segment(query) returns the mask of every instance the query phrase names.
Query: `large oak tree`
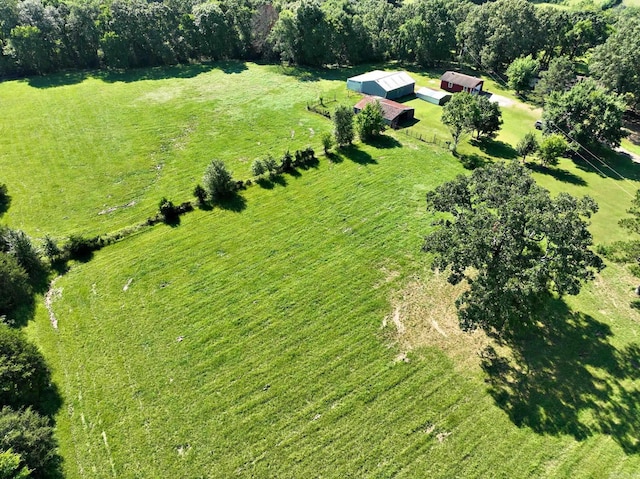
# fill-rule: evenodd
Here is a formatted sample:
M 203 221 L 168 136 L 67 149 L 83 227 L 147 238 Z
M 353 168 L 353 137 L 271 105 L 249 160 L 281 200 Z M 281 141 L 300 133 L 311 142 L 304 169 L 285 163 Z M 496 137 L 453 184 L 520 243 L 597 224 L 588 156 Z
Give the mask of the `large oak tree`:
M 461 176 L 440 186 L 427 194 L 427 209 L 438 216 L 435 230 L 426 237 L 422 250 L 434 254 L 433 269 L 449 270 L 449 283 L 456 284 L 466 280 L 470 288 L 456 301 L 461 329 L 468 330 L 481 328 L 497 334 L 505 328 L 513 329 L 531 320 L 532 313 L 550 293 L 577 295 L 583 282 L 591 279 L 603 266 L 601 258 L 591 251 L 592 237 L 587 228 L 587 219 L 598 210 L 596 203 L 589 197 L 578 199 L 563 192 L 553 199 L 548 191 L 537 185 L 527 169 L 514 161 L 507 166 L 499 164 L 477 169 L 469 176 Z

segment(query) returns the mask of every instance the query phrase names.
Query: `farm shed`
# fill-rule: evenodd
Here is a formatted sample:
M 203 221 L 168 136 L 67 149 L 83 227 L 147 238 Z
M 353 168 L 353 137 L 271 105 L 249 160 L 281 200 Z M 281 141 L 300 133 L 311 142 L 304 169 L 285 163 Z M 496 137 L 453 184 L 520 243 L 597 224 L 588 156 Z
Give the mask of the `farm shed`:
M 441 78 L 441 89 L 451 92 L 468 92 L 472 94 L 478 94 L 482 92 L 483 84 L 483 80 L 479 78 L 451 71 L 446 71 Z
M 437 90 L 433 90 L 429 88 L 423 87 L 416 92 L 416 96 L 421 99 L 430 103 L 438 105 L 443 105 L 451 99 L 451 95 L 452 94 Z
M 376 70 L 347 79 L 347 88 L 354 91 L 368 95 L 372 95 L 384 98 L 394 99 L 413 94 L 414 92 L 415 82 L 405 71 L 393 72 L 388 72 Z
M 368 104 L 374 102 L 379 102 L 381 106 L 385 123 L 395 129 L 398 128 L 399 124 L 406 121 L 413 120 L 415 111 L 414 108 L 407 107 L 394 101 L 374 96 L 366 96 L 353 107 L 356 114 L 360 112 Z

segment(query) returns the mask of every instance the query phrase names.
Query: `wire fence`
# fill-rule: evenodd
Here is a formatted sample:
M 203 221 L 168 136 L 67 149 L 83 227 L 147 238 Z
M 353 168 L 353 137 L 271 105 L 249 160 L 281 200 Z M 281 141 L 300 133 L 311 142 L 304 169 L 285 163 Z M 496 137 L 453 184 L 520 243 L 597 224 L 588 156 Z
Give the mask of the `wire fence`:
M 450 148 L 451 141 L 439 137 L 435 134 L 429 134 L 417 132 L 410 128 L 405 128 L 401 130 L 405 135 L 413 138 L 424 143 L 436 145 L 443 148 L 448 149 Z

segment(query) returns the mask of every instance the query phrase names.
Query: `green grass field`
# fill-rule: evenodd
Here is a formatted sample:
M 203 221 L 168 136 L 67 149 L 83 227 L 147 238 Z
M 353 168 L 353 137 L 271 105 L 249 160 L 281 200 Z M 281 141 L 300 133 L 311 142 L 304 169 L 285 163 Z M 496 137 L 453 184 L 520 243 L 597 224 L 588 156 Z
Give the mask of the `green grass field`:
M 558 327 L 514 344 L 511 369 L 500 368 L 457 331 L 449 308 L 452 298 L 428 270 L 429 259 L 419 251 L 431 220 L 425 213 L 424 193 L 465 170 L 447 151 L 392 131 L 377 147 L 357 144 L 332 163 L 322 156 L 319 165 L 264 188 L 252 185 L 233 209 L 198 211 L 184 216 L 177 227 L 159 225 L 99 251 L 90 262 L 76 264 L 55 284 L 61 291 L 53 306 L 60 328 L 54 331 L 42 304 L 26 329 L 47 355 L 64 402 L 55 419 L 66 478 L 233 477 L 571 477 L 630 477 L 640 471 L 638 402 L 640 313 L 630 308 L 633 280 L 620 268 L 612 264 L 578 297 L 553 304 L 545 313 L 558 318 Z M 252 159 L 310 145 L 319 150 L 319 134 L 332 128 L 328 121 L 304 108 L 318 98 L 354 103 L 358 97 L 346 93 L 344 81 L 351 71 L 318 72 L 231 63 L 97 77 L 86 75 L 0 84 L 5 112 L 1 119 L 0 167 L 13 201 L 3 220 L 36 236 L 113 231 L 153 214 L 162 195 L 177 201 L 190 200 L 192 190 L 211 158 L 224 158 L 239 177 L 247 177 Z M 635 167 L 619 158 L 613 166 L 629 180 L 613 180 L 584 165 L 563 161 L 557 170 L 538 170 L 535 177 L 549 190 L 593 195 L 602 206 L 591 226 L 596 242 L 608 243 L 626 236 L 617 226 L 639 184 Z M 536 112 L 519 104 L 504 110 L 505 129 L 490 148 L 462 145 L 461 152 L 486 158 L 511 156 L 509 146 L 537 119 Z M 436 107 L 415 102 L 418 131 L 445 136 Z M 442 329 L 421 334 L 425 304 Z M 430 79 L 416 74 L 420 87 Z M 98 212 L 133 203 L 103 215 Z

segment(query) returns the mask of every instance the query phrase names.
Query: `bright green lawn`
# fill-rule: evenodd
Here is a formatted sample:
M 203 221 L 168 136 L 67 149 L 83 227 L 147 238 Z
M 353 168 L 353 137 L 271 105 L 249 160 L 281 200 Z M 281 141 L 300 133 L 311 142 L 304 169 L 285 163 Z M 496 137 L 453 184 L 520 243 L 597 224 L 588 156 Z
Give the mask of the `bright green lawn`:
M 267 189 L 255 186 L 243 193 L 244 210 L 197 211 L 184 217 L 178 227 L 157 226 L 98 252 L 90 262 L 76 265 L 56 283 L 63 295 L 54 304 L 60 327 L 54 331 L 42 305 L 26 330 L 47 354 L 64 401 L 56 419 L 67 478 L 234 477 L 626 477 L 640 469 L 636 407 L 639 383 L 633 346 L 640 331 L 640 315 L 629 307 L 631 284 L 623 271 L 611 265 L 580 297 L 571 299 L 570 328 L 560 329 L 547 344 L 523 342 L 523 356 L 536 368 L 503 397 L 489 394 L 487 380 L 500 387 L 500 378 L 475 366 L 464 370 L 441 350 L 431 346 L 409 353 L 410 363 L 398 362 L 393 326 L 382 327 L 383 318 L 393 313 L 390 301 L 416 274 L 428 281 L 427 260 L 420 251 L 421 239 L 431 226 L 424 210 L 424 192 L 466 170 L 450 154 L 395 132 L 380 148 L 357 145 L 335 165 L 322 157 L 319 166 Z M 282 75 L 278 67 L 226 64 L 222 68 L 152 72 L 156 78 L 125 82 L 95 78 L 42 90 L 17 81 L 0 84 L 0 98 L 22 97 L 6 106 L 4 117 L 17 118 L 15 134 L 3 137 L 1 166 L 14 200 L 5 220 L 13 225 L 61 236 L 77 231 L 97 233 L 140 221 L 153 212 L 161 195 L 180 201 L 187 199 L 211 157 L 224 158 L 240 176 L 246 176 L 252 158 L 312 144 L 319 150 L 318 133 L 331 129 L 328 120 L 304 110 L 305 101 L 336 96 L 347 101 L 343 80 L 350 72 L 329 72 L 329 79 L 318 80 L 313 72 Z M 557 172 L 535 174 L 548 189 L 595 196 L 602 205 L 592 229 L 598 243 L 623 237 L 616 224 L 629 202 L 613 181 L 564 161 Z M 505 112 L 505 130 L 497 140 L 508 143 L 528 129 L 536 115 L 520 106 Z M 417 127 L 442 131 L 436 113 L 419 106 Z M 101 205 L 119 205 L 134 200 L 137 205 L 98 216 Z M 461 151 L 488 155 L 466 144 Z M 65 193 L 51 199 L 54 184 Z M 496 150 L 504 154 L 510 149 L 499 143 Z

